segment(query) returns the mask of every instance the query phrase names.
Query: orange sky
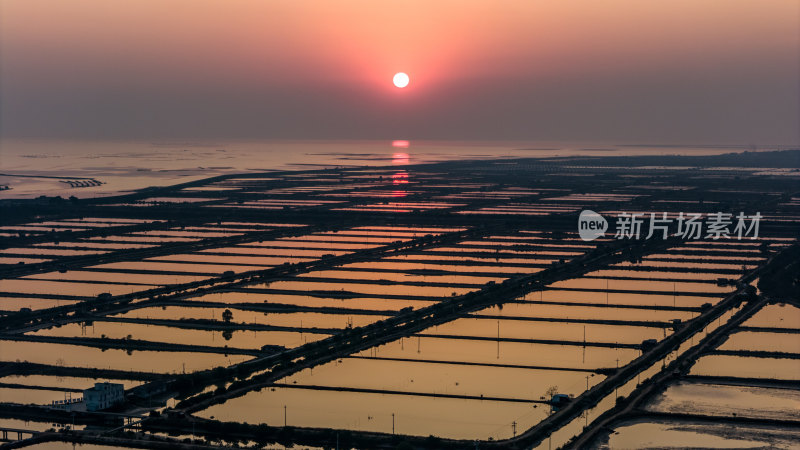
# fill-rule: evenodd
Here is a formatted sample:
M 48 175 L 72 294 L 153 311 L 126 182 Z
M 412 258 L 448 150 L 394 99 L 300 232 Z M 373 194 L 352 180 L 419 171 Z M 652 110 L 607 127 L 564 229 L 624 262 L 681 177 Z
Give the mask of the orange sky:
M 0 5 L 0 90 L 3 136 L 153 137 L 207 135 L 211 137 L 571 139 L 665 142 L 752 142 L 797 143 L 800 18 L 800 3 L 795 0 L 682 0 L 663 2 L 632 0 L 446 1 L 148 0 L 4 0 Z M 397 70 L 409 73 L 412 85 L 402 91 L 392 87 L 391 78 Z

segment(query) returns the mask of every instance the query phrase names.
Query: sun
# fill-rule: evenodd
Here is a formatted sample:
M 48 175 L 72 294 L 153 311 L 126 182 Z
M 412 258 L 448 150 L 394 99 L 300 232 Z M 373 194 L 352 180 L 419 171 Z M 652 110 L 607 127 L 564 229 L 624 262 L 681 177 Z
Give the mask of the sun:
M 409 77 L 406 73 L 400 72 L 399 72 L 394 75 L 393 80 L 394 85 L 399 88 L 403 88 L 407 86 L 409 83 Z

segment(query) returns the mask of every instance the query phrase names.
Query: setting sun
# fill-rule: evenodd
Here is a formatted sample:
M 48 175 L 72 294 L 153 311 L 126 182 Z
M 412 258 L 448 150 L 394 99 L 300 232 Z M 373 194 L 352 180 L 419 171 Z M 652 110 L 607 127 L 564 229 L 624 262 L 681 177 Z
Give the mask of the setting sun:
M 409 83 L 409 76 L 405 73 L 401 72 L 394 74 L 393 81 L 394 85 L 399 88 L 403 88 L 407 86 Z

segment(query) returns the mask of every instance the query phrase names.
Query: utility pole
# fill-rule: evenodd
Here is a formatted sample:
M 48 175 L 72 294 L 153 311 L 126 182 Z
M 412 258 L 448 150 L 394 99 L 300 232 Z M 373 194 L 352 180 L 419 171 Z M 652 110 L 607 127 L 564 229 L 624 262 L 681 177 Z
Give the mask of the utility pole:
M 513 437 L 516 437 L 516 425 L 517 425 L 516 421 L 513 421 L 512 423 L 512 427 Z
M 392 413 L 392 433 L 394 436 L 395 432 L 395 415 L 396 414 Z
M 500 323 L 498 319 L 497 324 L 497 352 L 496 357 L 499 361 L 500 345 Z
M 288 406 L 284 405 L 284 427 L 288 426 L 287 425 L 287 407 Z

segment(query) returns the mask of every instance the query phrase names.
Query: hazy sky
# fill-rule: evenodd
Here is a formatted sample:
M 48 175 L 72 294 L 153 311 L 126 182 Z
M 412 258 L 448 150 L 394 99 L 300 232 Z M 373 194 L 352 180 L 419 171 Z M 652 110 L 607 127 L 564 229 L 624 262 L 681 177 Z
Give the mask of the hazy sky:
M 368 0 L 1 0 L 0 5 L 0 128 L 3 137 L 174 138 L 311 138 L 579 140 L 648 143 L 800 144 L 800 0 L 520 0 L 516 1 Z M 397 71 L 408 72 L 412 84 L 397 90 L 390 81 Z

